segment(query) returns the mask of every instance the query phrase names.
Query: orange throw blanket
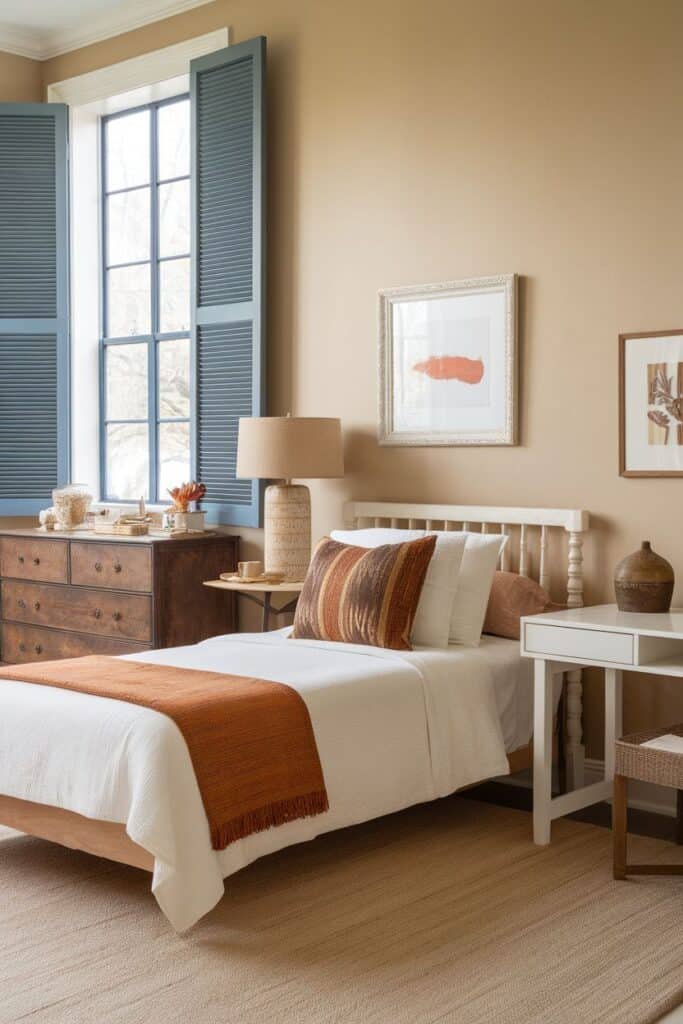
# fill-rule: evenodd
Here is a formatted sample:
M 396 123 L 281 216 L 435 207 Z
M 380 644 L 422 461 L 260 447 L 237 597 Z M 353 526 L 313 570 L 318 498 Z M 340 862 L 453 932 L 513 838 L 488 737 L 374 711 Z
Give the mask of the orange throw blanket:
M 328 801 L 321 765 L 308 710 L 300 695 L 290 686 L 277 682 L 99 656 L 0 668 L 0 679 L 18 680 L 116 699 L 150 708 L 174 720 L 186 741 L 209 823 L 213 848 L 219 850 L 245 836 L 300 818 L 318 815 L 328 810 Z

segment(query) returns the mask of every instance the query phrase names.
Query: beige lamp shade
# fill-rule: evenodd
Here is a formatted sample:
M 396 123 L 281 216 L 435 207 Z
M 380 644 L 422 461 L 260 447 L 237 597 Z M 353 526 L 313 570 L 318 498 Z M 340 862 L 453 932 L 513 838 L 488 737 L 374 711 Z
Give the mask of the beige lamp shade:
M 341 422 L 337 418 L 291 417 L 274 417 L 242 418 L 239 422 L 238 447 L 236 474 L 237 478 L 292 480 L 342 477 L 344 473 Z

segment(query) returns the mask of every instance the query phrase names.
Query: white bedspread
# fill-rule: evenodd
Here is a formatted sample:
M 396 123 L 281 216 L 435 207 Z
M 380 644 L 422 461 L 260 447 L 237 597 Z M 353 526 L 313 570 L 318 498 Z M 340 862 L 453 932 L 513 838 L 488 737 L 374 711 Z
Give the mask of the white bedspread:
M 232 634 L 191 646 L 129 656 L 136 660 L 271 679 L 287 683 L 300 693 L 310 711 L 331 807 L 325 815 L 290 823 L 246 838 L 217 853 L 211 848 L 208 826 L 187 748 L 178 727 L 163 714 L 126 703 L 32 684 L 0 682 L 0 793 L 14 797 L 65 808 L 92 818 L 123 823 L 130 837 L 155 857 L 152 891 L 175 929 L 185 930 L 211 909 L 224 893 L 223 878 L 263 855 L 331 830 L 357 823 L 448 794 L 468 784 L 509 772 L 491 668 L 481 648 L 395 652 L 360 646 L 286 639 L 289 629 L 261 635 Z

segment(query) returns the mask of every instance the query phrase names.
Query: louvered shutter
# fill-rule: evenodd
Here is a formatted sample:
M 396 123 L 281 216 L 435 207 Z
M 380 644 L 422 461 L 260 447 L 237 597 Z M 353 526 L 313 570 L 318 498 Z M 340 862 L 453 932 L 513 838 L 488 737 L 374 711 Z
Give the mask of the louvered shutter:
M 68 407 L 69 397 L 68 316 L 68 231 L 67 108 L 60 104 L 22 104 L 0 103 L 0 514 L 31 514 L 52 503 L 51 490 L 68 479 L 69 463 Z
M 266 42 L 263 36 L 197 59 L 191 65 L 193 156 L 192 176 L 193 258 L 192 262 L 194 410 L 192 437 L 194 475 L 208 487 L 203 505 L 212 521 L 237 525 L 261 525 L 261 482 L 235 479 L 238 418 L 264 414 L 264 354 L 265 220 L 264 216 L 265 148 L 264 78 Z

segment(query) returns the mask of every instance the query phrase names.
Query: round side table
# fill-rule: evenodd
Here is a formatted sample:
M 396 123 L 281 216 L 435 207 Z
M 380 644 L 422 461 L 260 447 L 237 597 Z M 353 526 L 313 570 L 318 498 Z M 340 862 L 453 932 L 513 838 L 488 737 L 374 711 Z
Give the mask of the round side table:
M 262 583 L 245 583 L 238 581 L 228 581 L 219 579 L 206 581 L 203 585 L 217 589 L 233 591 L 256 604 L 262 609 L 261 632 L 269 631 L 271 614 L 277 615 L 294 611 L 304 582 Z M 293 594 L 297 595 L 279 607 L 273 607 L 272 602 L 273 595 Z

